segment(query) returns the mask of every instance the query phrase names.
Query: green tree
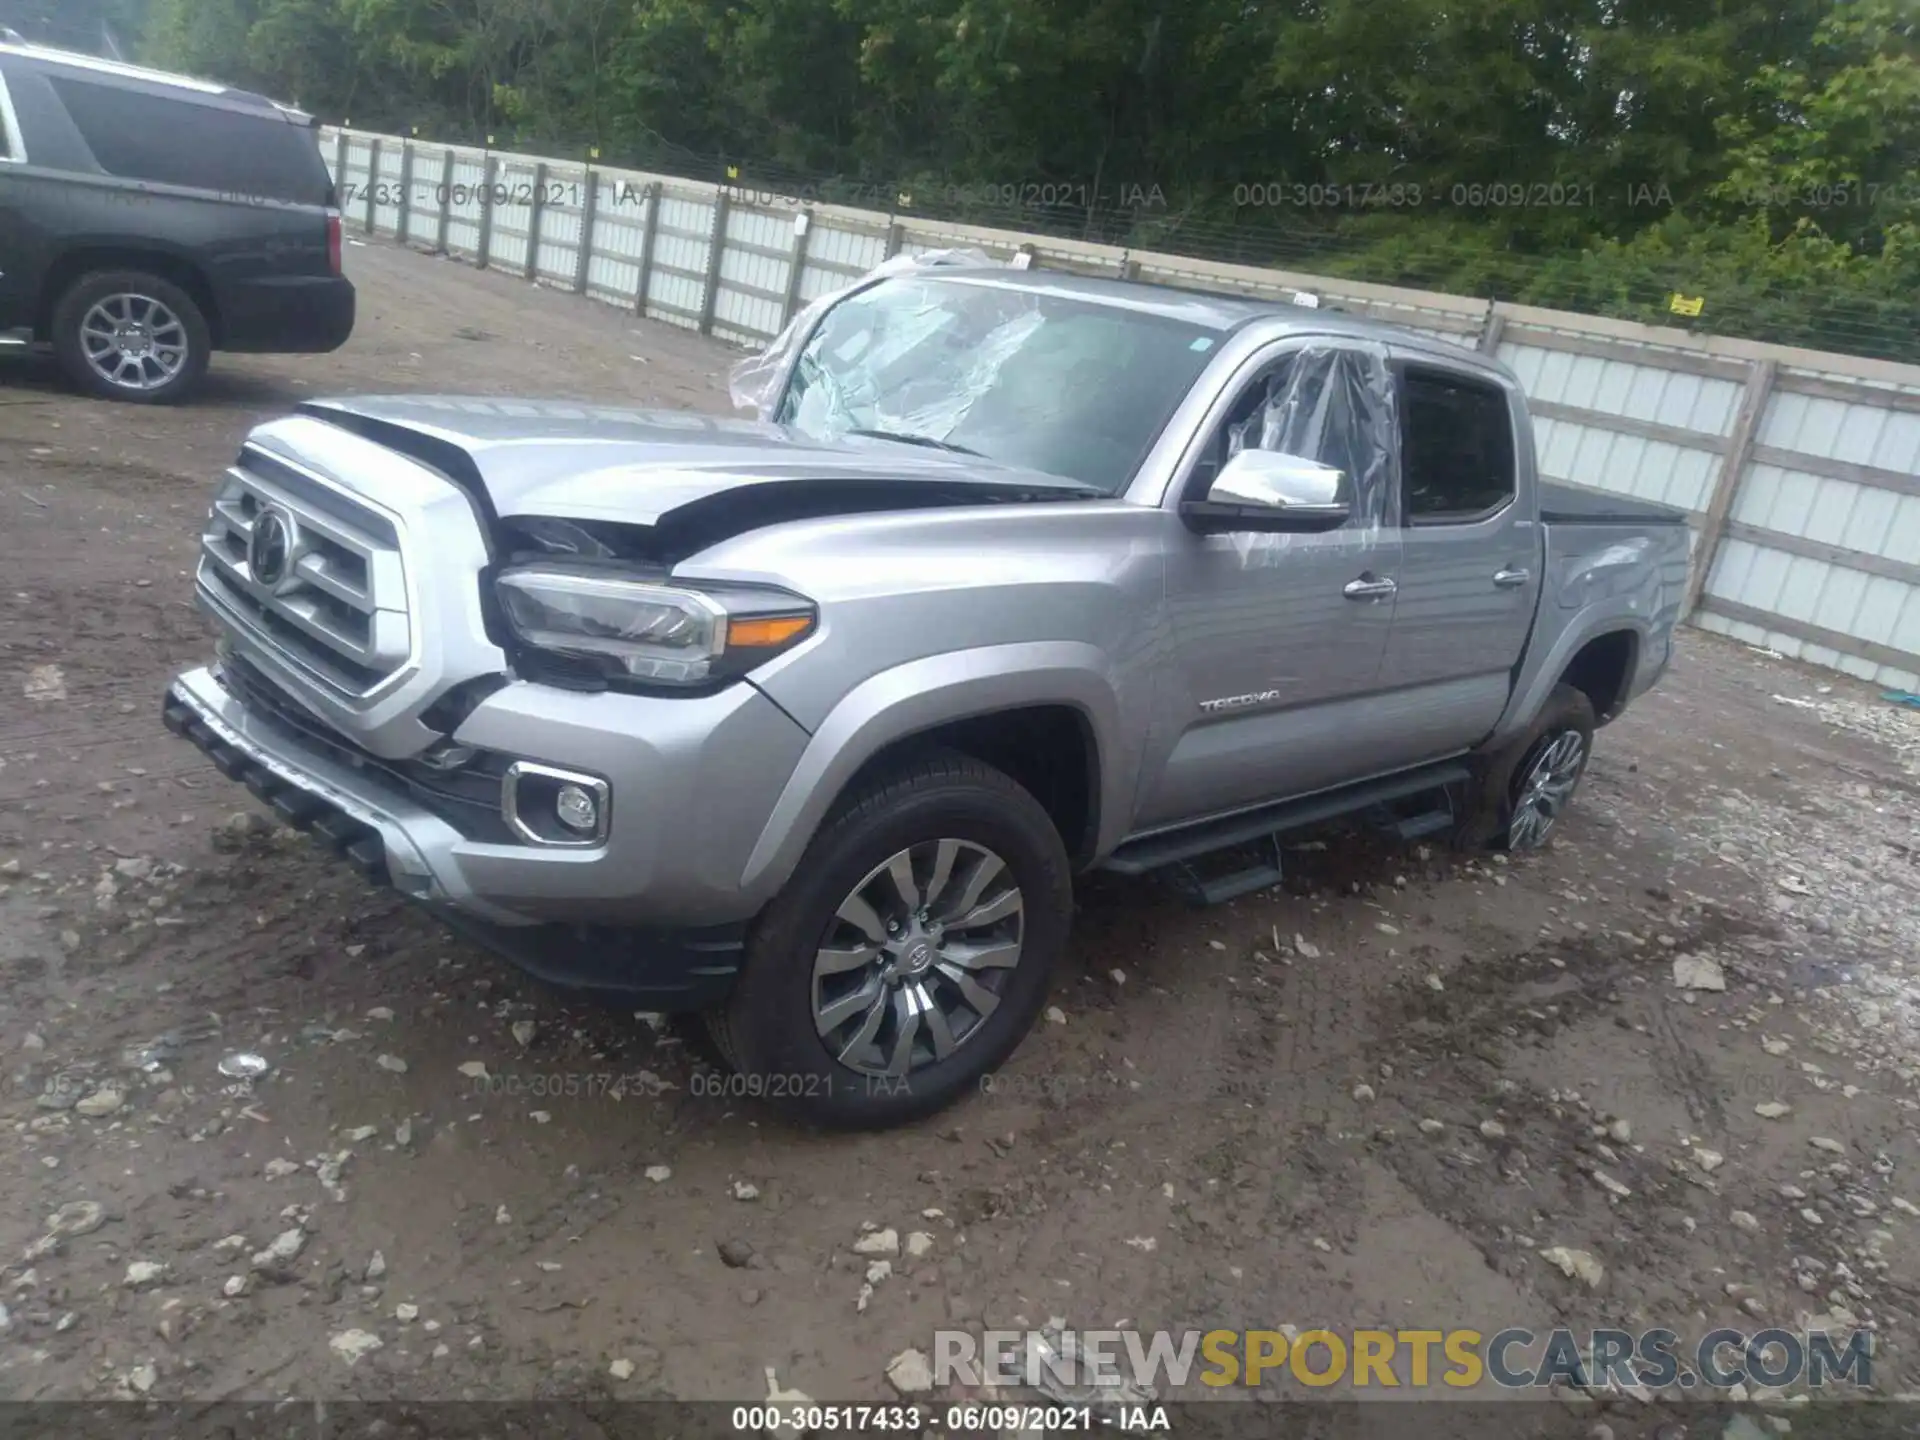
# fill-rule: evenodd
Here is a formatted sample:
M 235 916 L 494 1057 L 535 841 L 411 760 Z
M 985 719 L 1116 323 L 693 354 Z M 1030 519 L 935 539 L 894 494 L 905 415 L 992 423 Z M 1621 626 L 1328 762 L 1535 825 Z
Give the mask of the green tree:
M 595 143 L 609 160 L 715 177 L 722 159 L 753 181 L 849 176 L 913 194 L 914 206 L 994 223 L 1624 314 L 1655 315 L 1673 289 L 1709 293 L 1709 323 L 1847 335 L 1878 324 L 1914 344 L 1914 233 L 1920 221 L 1920 7 L 1910 0 L 677 0 L 151 0 L 151 58 L 274 94 L 359 126 L 571 153 Z M 103 14 L 134 14 L 146 0 L 0 0 L 0 5 L 84 27 Z
M 1728 157 L 1727 176 L 1715 191 L 1721 202 L 1763 214 L 1775 235 L 1801 231 L 1809 222 L 1822 233 L 1873 251 L 1888 242 L 1893 227 L 1920 221 L 1920 9 L 1908 0 L 1852 0 L 1821 19 L 1807 51 L 1759 68 L 1749 84 L 1763 103 L 1757 114 L 1731 118 L 1720 126 Z

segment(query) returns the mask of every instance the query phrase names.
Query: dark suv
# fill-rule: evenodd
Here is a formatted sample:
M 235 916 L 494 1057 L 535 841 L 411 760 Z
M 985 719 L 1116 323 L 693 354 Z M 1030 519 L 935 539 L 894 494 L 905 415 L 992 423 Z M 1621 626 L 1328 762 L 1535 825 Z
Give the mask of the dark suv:
M 0 38 L 0 348 L 48 345 L 75 382 L 100 397 L 148 403 L 177 401 L 204 375 L 210 352 L 313 353 L 336 350 L 352 332 L 354 289 L 341 273 L 341 223 L 312 118 L 255 94 Z

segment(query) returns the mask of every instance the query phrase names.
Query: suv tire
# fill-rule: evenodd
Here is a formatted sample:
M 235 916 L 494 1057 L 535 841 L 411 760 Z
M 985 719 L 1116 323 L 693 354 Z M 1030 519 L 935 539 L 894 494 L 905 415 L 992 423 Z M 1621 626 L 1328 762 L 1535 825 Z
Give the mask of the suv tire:
M 1532 726 L 1514 741 L 1482 758 L 1476 784 L 1477 804 L 1455 837 L 1460 849 L 1519 852 L 1542 847 L 1576 792 L 1591 754 L 1596 718 L 1587 694 L 1565 683 L 1556 685 Z
M 75 385 L 98 398 L 144 404 L 170 404 L 182 400 L 196 387 L 207 369 L 211 350 L 210 328 L 198 303 L 177 284 L 158 276 L 140 271 L 102 271 L 81 276 L 57 301 L 52 315 L 52 347 L 61 366 Z
M 792 878 L 754 925 L 741 978 L 726 1004 L 706 1017 L 716 1045 L 737 1073 L 727 1080 L 745 1095 L 766 1098 L 797 1118 L 840 1129 L 882 1129 L 933 1114 L 978 1085 L 1022 1041 L 1039 1011 L 1070 928 L 1073 904 L 1070 861 L 1052 819 L 1032 795 L 1007 775 L 971 757 L 942 750 L 877 777 L 846 798 L 815 837 Z M 899 887 L 904 877 L 920 905 L 910 905 Z

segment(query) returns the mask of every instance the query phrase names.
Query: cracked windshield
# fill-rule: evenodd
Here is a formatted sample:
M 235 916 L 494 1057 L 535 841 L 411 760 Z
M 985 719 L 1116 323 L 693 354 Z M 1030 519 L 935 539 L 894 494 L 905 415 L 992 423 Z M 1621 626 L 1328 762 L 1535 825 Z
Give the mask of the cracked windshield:
M 1920 1431 L 1920 12 L 1910 0 L 566 0 L 0 0 L 0 1262 L 0 1400 L 19 1435 L 1025 1439 L 1047 1432 L 1493 1440 L 1872 1440 Z
M 1208 328 L 1163 317 L 1089 304 L 1046 292 L 1008 292 L 957 282 L 888 280 L 830 309 L 801 352 L 777 417 L 811 439 L 854 433 L 921 442 L 1079 480 L 1109 494 L 1118 491 L 1203 366 L 1218 337 Z

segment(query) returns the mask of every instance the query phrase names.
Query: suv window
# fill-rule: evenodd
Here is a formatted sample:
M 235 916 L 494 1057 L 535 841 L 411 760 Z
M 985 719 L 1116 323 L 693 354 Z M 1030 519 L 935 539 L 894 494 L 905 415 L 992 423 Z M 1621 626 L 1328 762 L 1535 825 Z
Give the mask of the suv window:
M 1516 494 L 1515 455 L 1509 401 L 1501 388 L 1444 372 L 1408 368 L 1404 375 L 1402 403 L 1404 512 L 1409 524 L 1467 521 L 1482 516 L 1508 502 Z
M 209 191 L 236 199 L 326 205 L 329 181 L 312 134 L 272 114 L 246 114 L 216 106 L 115 85 L 62 76 L 52 78 L 52 85 L 101 168 L 119 177 Z

